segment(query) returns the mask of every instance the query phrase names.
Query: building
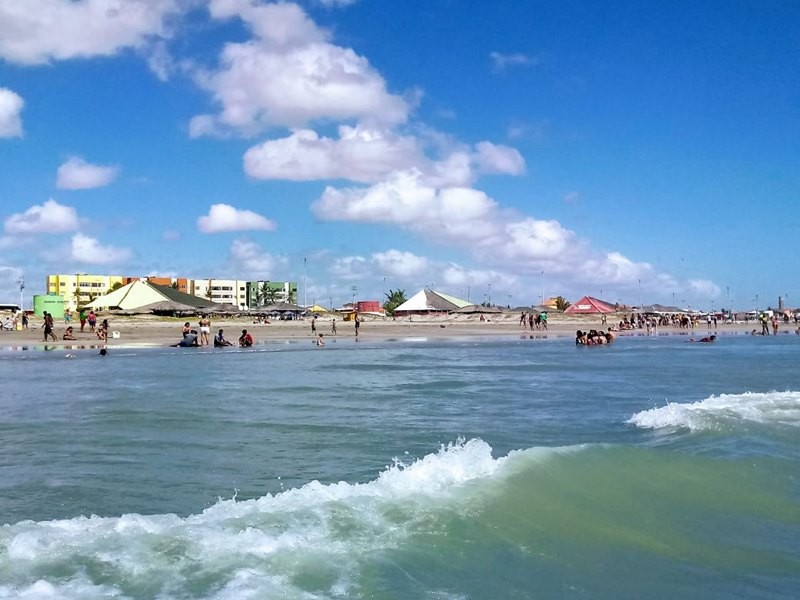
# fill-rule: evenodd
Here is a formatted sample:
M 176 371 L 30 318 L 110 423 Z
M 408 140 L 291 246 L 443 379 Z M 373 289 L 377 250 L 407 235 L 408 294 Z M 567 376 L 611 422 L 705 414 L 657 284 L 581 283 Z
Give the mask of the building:
M 47 275 L 46 285 L 47 295 L 55 295 L 62 296 L 64 300 L 64 308 L 74 311 L 98 297 L 107 294 L 115 288 L 124 285 L 124 277 L 116 275 L 63 274 Z
M 230 304 L 236 306 L 241 309 L 247 309 L 247 282 L 241 280 L 225 279 L 215 279 L 197 279 L 189 280 L 187 283 L 190 294 L 210 301 L 219 304 Z
M 184 293 L 189 294 L 189 280 L 185 278 L 149 276 L 145 278 L 148 283 L 161 286 L 170 287 Z
M 423 315 L 438 315 L 447 314 L 472 304 L 468 301 L 436 291 L 427 289 L 423 289 L 402 304 L 395 308 L 394 314 L 398 316 Z
M 247 308 L 256 308 L 277 302 L 296 303 L 297 299 L 297 282 L 265 281 L 248 281 L 247 285 L 246 302 Z

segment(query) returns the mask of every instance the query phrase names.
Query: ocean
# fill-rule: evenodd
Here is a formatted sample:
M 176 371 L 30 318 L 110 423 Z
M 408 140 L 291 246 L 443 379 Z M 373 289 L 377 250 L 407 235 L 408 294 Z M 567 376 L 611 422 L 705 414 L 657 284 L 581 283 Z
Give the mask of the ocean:
M 526 335 L 486 339 L 329 339 L 324 349 L 305 341 L 263 343 L 251 349 L 112 348 L 106 358 L 94 350 L 31 349 L 0 349 L 0 598 L 318 599 L 345 598 L 458 600 L 552 598 L 623 599 L 800 598 L 800 336 L 722 335 L 715 344 L 687 343 L 687 335 L 625 336 L 608 347 L 576 348 L 568 336 L 533 339 Z

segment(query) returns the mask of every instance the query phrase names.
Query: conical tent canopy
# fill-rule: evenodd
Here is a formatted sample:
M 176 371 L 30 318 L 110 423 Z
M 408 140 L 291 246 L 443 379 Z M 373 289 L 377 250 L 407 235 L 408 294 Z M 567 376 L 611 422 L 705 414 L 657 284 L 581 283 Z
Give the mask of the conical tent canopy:
M 614 312 L 616 310 L 614 306 L 601 300 L 589 296 L 585 296 L 578 301 L 568 307 L 564 312 L 568 314 L 602 314 Z
M 460 308 L 470 305 L 469 302 L 452 296 L 431 290 L 423 289 L 402 304 L 395 308 L 394 313 L 419 314 L 448 312 L 452 312 Z
M 108 294 L 97 298 L 85 307 L 93 309 L 118 308 L 125 310 L 137 309 L 147 305 L 162 302 L 180 303 L 195 308 L 212 305 L 211 303 L 198 297 L 183 293 L 168 287 L 151 284 L 145 281 L 136 280 Z

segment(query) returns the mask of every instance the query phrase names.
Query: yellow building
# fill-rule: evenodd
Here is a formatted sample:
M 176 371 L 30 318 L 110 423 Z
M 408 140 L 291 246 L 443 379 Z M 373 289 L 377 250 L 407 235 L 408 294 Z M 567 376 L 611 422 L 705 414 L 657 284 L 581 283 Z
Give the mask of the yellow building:
M 47 275 L 46 289 L 48 294 L 55 294 L 64 297 L 64 307 L 75 311 L 81 306 L 91 301 L 98 296 L 104 295 L 112 291 L 116 284 L 123 285 L 123 277 L 116 275 L 100 275 L 78 274 L 71 275 L 63 274 Z

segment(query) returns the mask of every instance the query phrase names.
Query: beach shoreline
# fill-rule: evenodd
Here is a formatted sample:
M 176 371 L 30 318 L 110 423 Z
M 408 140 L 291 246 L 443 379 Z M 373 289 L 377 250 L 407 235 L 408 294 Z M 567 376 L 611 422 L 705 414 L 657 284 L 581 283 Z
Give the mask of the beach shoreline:
M 563 315 L 552 315 L 547 330 L 532 330 L 519 324 L 519 314 L 490 315 L 483 322 L 478 315 L 416 316 L 393 320 L 389 317 L 364 316 L 357 339 L 365 341 L 382 341 L 400 338 L 422 338 L 435 339 L 504 337 L 515 336 L 537 339 L 557 338 L 574 336 L 576 330 L 605 330 L 619 319 L 611 318 L 605 326 L 598 317 L 567 317 Z M 316 319 L 316 334 L 311 331 L 311 318 L 285 321 L 276 320 L 265 323 L 256 323 L 252 318 L 234 317 L 212 319 L 211 337 L 220 329 L 224 329 L 226 339 L 235 343 L 244 328 L 253 335 L 256 343 L 314 340 L 320 332 L 328 339 L 355 339 L 354 323 L 336 318 L 337 336 L 331 333 L 332 317 L 325 316 Z M 111 316 L 108 347 L 167 347 L 180 341 L 183 324 L 187 321 L 193 329 L 199 329 L 197 316 L 189 319 L 148 316 Z M 82 334 L 79 323 L 56 323 L 55 331 L 58 341 L 45 341 L 40 323 L 34 321 L 29 329 L 20 331 L 3 331 L 0 335 L 0 347 L 15 347 L 45 344 L 49 347 L 78 348 L 102 347 L 105 343 L 87 328 Z M 748 334 L 758 326 L 754 323 L 718 324 L 716 328 L 703 322 L 688 330 L 670 326 L 660 327 L 648 335 L 674 335 L 701 336 L 711 333 L 721 336 L 728 334 Z M 646 329 L 620 330 L 618 336 L 648 336 Z M 63 333 L 68 325 L 73 325 L 75 340 L 61 340 Z M 782 324 L 778 334 L 794 333 L 794 323 Z

